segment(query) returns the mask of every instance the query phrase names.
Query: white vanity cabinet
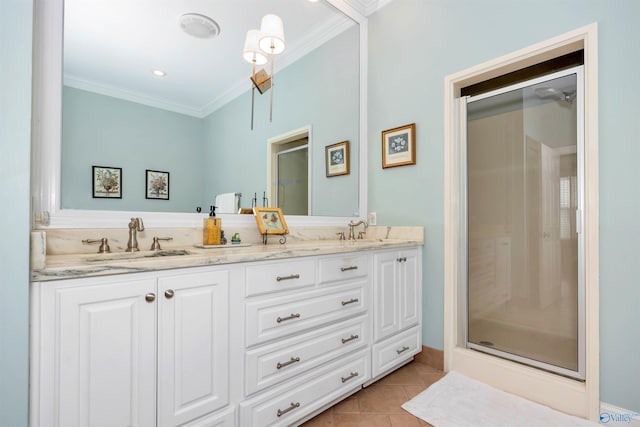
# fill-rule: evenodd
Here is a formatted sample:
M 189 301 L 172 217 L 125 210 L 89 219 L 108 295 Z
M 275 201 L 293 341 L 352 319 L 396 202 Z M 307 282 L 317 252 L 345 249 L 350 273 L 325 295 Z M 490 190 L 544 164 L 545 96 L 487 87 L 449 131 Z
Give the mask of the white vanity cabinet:
M 31 425 L 35 427 L 135 426 L 250 427 L 297 425 L 410 360 L 421 348 L 421 248 L 415 246 L 392 250 L 368 250 L 209 266 L 37 282 L 32 283 L 31 334 Z
M 277 426 L 294 425 L 309 414 L 358 389 L 371 377 L 370 354 L 368 350 L 370 325 L 369 317 L 371 284 L 371 253 L 355 253 L 333 256 L 314 257 L 255 264 L 247 268 L 245 288 L 245 400 L 239 404 L 240 426 Z
M 161 275 L 148 273 L 32 283 L 32 354 L 36 359 L 32 366 L 32 426 L 170 426 L 186 424 L 205 425 L 197 421 L 228 404 L 228 296 L 229 272 L 225 269 L 173 270 Z M 225 412 L 217 424 L 213 416 L 206 420 L 206 425 L 225 425 L 224 420 L 233 420 L 233 415 Z
M 421 350 L 421 252 L 419 248 L 402 250 L 384 251 L 377 252 L 373 257 L 374 270 L 373 321 L 373 331 L 374 343 L 372 347 L 372 368 L 374 377 L 384 373 L 410 359 Z

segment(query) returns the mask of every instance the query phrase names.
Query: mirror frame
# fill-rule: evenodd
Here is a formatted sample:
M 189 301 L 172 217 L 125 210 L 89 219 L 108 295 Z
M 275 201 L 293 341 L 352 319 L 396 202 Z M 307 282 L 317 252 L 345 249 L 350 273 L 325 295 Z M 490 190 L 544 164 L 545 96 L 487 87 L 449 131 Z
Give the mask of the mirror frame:
M 32 138 L 31 185 L 33 221 L 32 229 L 65 228 L 120 228 L 125 226 L 131 217 L 143 217 L 147 226 L 158 228 L 187 227 L 201 227 L 203 214 L 188 213 L 84 210 L 60 209 L 61 146 L 63 67 L 63 34 L 64 0 L 35 0 L 34 4 Z M 351 216 L 340 217 L 318 216 L 287 216 L 287 223 L 292 226 L 343 226 L 355 217 L 366 218 L 367 214 L 368 141 L 367 134 L 367 78 L 368 56 L 368 19 L 343 0 L 324 0 L 357 23 L 359 27 L 359 140 L 358 212 Z M 238 227 L 255 227 L 255 221 L 252 215 L 222 214 L 226 224 Z

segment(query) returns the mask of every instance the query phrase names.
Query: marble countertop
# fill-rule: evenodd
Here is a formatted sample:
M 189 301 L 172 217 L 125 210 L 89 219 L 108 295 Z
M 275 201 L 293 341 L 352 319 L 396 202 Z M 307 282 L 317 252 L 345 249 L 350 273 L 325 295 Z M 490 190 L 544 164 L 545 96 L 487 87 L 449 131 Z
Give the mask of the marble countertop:
M 205 249 L 192 246 L 173 247 L 157 251 L 142 251 L 133 253 L 119 252 L 104 254 L 77 254 L 47 255 L 45 267 L 32 270 L 32 281 L 46 281 L 75 278 L 172 269 L 282 259 L 296 257 L 335 254 L 382 249 L 388 249 L 422 245 L 423 239 L 421 233 L 416 236 L 400 238 L 369 238 L 355 241 L 323 240 L 286 243 L 282 245 L 270 243 L 269 245 L 255 244 L 237 247 L 230 245 L 220 248 L 211 248 Z

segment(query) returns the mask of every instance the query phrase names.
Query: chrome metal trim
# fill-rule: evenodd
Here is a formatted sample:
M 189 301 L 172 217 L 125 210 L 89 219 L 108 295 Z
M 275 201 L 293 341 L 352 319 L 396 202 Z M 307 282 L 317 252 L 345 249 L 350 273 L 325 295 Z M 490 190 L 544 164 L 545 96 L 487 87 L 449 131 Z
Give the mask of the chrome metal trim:
M 409 348 L 411 347 L 403 346 L 400 350 L 396 350 L 396 351 L 398 355 L 403 353 L 404 352 L 411 349 Z
M 292 313 L 288 316 L 284 317 L 283 318 L 279 317 L 276 319 L 277 323 L 281 323 L 281 322 L 293 319 L 299 318 L 301 315 L 298 313 Z
M 283 363 L 278 362 L 276 366 L 278 370 L 282 368 L 298 362 L 300 361 L 300 357 L 290 357 L 292 358 L 288 361 Z
M 359 335 L 353 335 L 353 334 L 348 338 L 341 338 L 342 344 L 346 344 L 346 343 L 359 338 Z
M 359 302 L 359 299 L 357 298 L 353 298 L 347 301 L 343 301 L 341 302 L 342 306 L 346 306 L 346 305 Z
M 299 279 L 301 275 L 297 274 L 292 274 L 288 276 L 277 276 L 276 280 L 279 282 L 284 280 Z
M 287 408 L 283 410 L 278 409 L 277 414 L 278 417 L 280 417 L 285 414 L 301 406 L 299 402 L 291 402 L 290 406 Z
M 360 374 L 357 372 L 351 372 L 349 376 L 345 377 L 341 377 L 342 384 L 349 380 L 358 376 Z

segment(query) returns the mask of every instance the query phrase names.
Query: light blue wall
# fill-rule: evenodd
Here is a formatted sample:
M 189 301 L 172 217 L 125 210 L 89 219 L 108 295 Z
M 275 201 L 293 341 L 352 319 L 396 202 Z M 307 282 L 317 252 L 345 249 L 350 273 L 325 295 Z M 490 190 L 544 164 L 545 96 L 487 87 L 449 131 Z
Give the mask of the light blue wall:
M 443 84 L 445 76 L 597 21 L 599 26 L 600 270 L 601 401 L 640 412 L 640 364 L 637 359 L 640 352 L 640 297 L 638 251 L 640 200 L 638 196 L 640 145 L 637 141 L 640 130 L 636 94 L 640 92 L 640 83 L 636 75 L 640 65 L 640 56 L 636 51 L 640 41 L 637 19 L 640 15 L 640 3 L 636 0 L 484 0 L 395 0 L 369 18 L 369 210 L 378 212 L 378 223 L 421 225 L 425 227 L 426 239 L 423 268 L 424 322 L 424 344 L 443 349 L 443 159 Z M 413 122 L 417 125 L 417 166 L 381 170 L 380 137 L 382 130 Z
M 313 215 L 349 216 L 358 208 L 358 152 L 357 148 L 358 134 L 358 47 L 359 39 L 357 27 L 353 27 L 334 38 L 285 69 L 279 71 L 277 56 L 273 109 L 273 123 L 269 122 L 269 90 L 262 96 L 256 90 L 254 128 L 250 130 L 251 92 L 245 93 L 206 118 L 205 131 L 208 150 L 205 170 L 206 182 L 204 199 L 211 200 L 216 194 L 230 192 L 243 192 L 242 207 L 250 207 L 253 193 L 258 193 L 258 204 L 262 205 L 262 193 L 266 191 L 267 167 L 266 147 L 268 139 L 308 125 L 312 125 L 313 189 Z M 345 140 L 351 141 L 351 169 L 349 175 L 326 178 L 325 173 L 325 147 Z M 251 68 L 247 63 L 247 77 Z
M 61 204 L 63 208 L 83 209 L 182 212 L 195 212 L 196 206 L 203 206 L 200 198 L 202 183 L 203 126 L 200 119 L 123 100 L 65 86 L 63 93 L 63 130 L 61 184 Z M 92 198 L 92 165 L 122 168 L 122 199 Z M 146 169 L 169 172 L 169 200 L 155 199 L 145 199 L 145 173 Z
M 28 418 L 28 314 L 29 268 L 29 215 L 31 87 L 32 3 L 22 0 L 0 0 L 0 235 L 2 240 L 0 248 L 0 426 L 17 427 L 26 426 Z

